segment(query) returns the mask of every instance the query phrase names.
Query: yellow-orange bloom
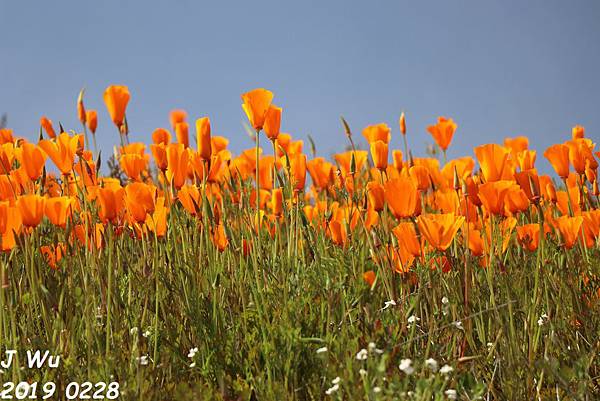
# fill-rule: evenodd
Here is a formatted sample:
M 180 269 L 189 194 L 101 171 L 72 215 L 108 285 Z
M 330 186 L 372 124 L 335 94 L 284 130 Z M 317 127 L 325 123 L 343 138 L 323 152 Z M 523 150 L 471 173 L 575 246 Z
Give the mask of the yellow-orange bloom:
M 585 129 L 583 126 L 577 125 L 572 128 L 572 139 L 577 139 L 584 138 L 585 134 Z
M 507 193 L 515 184 L 511 181 L 502 180 L 500 181 L 489 182 L 479 185 L 478 198 L 489 213 L 496 215 L 504 215 L 504 201 Z
M 175 127 L 175 130 L 177 141 L 182 144 L 187 148 L 189 147 L 189 126 L 187 122 L 180 122 L 182 123 L 178 123 Z
M 428 132 L 430 133 L 440 148 L 445 151 L 449 146 L 452 140 L 454 134 L 457 128 L 456 123 L 452 119 L 448 119 L 444 117 L 438 117 L 438 121 L 436 125 L 432 125 L 427 127 Z
M 517 235 L 517 239 L 520 245 L 524 248 L 530 251 L 534 251 L 538 248 L 539 242 L 540 227 L 539 224 L 528 224 L 516 227 Z
M 104 91 L 104 101 L 114 124 L 119 128 L 123 125 L 127 105 L 130 99 L 130 94 L 127 86 L 115 85 L 111 85 Z
M 278 137 L 280 133 L 280 126 L 281 122 L 282 108 L 276 106 L 271 104 L 268 109 L 266 114 L 263 128 L 266 135 L 271 141 L 275 141 Z
M 156 187 L 140 182 L 135 182 L 125 186 L 125 205 L 133 221 L 138 223 L 142 223 L 146 220 L 147 214 L 153 213 L 155 208 L 156 192 Z
M 391 130 L 389 126 L 384 123 L 373 125 L 367 127 L 363 129 L 362 134 L 365 138 L 369 144 L 373 145 L 372 144 L 378 141 L 382 141 L 383 143 L 387 145 L 391 138 Z
M 378 212 L 382 211 L 384 207 L 385 203 L 385 191 L 383 185 L 374 181 L 372 181 L 367 184 L 367 195 L 370 208 Z
M 569 147 L 564 144 L 554 144 L 547 149 L 544 153 L 544 155 L 548 160 L 558 175 L 562 178 L 566 178 L 569 174 L 570 167 L 569 166 Z
M 88 127 L 88 128 L 94 135 L 96 131 L 98 123 L 97 116 L 97 111 L 95 110 L 86 110 L 86 123 Z
M 406 113 L 402 112 L 400 118 L 399 117 L 399 122 L 400 130 L 403 135 L 406 135 L 406 123 L 405 114 Z
M 30 180 L 36 180 L 41 176 L 43 169 L 46 157 L 46 155 L 37 145 L 26 142 L 21 144 L 21 164 Z
M 212 152 L 211 133 L 210 119 L 208 117 L 204 117 L 196 120 L 197 143 L 198 147 L 198 152 L 200 156 L 203 160 L 210 160 Z
M 565 248 L 569 249 L 573 247 L 580 233 L 583 220 L 582 216 L 569 217 L 571 216 L 561 216 L 555 220 L 556 225 L 558 229 L 561 234 L 563 240 L 563 244 Z
M 177 125 L 177 124 L 182 123 L 187 121 L 187 113 L 185 110 L 177 109 L 171 111 L 169 117 L 170 123 L 173 130 L 175 130 Z
M 70 173 L 73 167 L 75 156 L 78 150 L 83 148 L 83 135 L 78 135 L 70 136 L 66 133 L 62 133 L 54 140 L 40 140 L 39 143 L 40 148 L 50 157 L 60 171 L 64 174 Z
M 384 186 L 385 190 L 385 198 L 395 217 L 399 219 L 402 218 L 412 217 L 417 210 L 417 205 L 419 201 L 419 197 L 416 185 L 412 179 L 407 177 L 401 177 L 387 181 Z
M 372 157 L 374 165 L 377 169 L 382 170 L 386 170 L 388 163 L 388 144 L 381 140 L 376 140 L 370 144 L 371 157 Z
M 67 219 L 71 213 L 71 207 L 73 199 L 69 197 L 55 197 L 46 199 L 45 204 L 45 214 L 52 224 L 64 228 L 66 225 Z
M 255 130 L 261 130 L 265 122 L 265 119 L 273 98 L 273 93 L 263 88 L 257 88 L 241 95 L 243 103 L 242 106 L 248 118 L 250 123 Z
M 181 188 L 185 182 L 187 175 L 189 160 L 189 151 L 182 144 L 178 143 L 179 144 L 169 144 L 166 149 L 167 153 L 167 165 L 166 176 L 169 181 L 177 189 Z
M 37 227 L 40 223 L 44 215 L 45 197 L 35 194 L 19 196 L 16 203 L 21 216 L 23 225 L 27 227 Z
M 420 231 L 431 246 L 440 251 L 445 251 L 451 244 L 458 230 L 462 225 L 464 221 L 464 216 L 457 216 L 453 213 L 448 213 L 446 214 L 425 214 L 418 217 L 417 222 Z
M 56 134 L 52 124 L 51 120 L 44 116 L 40 118 L 40 124 L 44 130 L 50 138 L 55 138 Z
M 152 136 L 152 140 L 154 144 L 161 144 L 168 145 L 171 141 L 171 134 L 167 129 L 163 128 L 158 128 L 153 131 Z
M 474 151 L 477 158 L 484 177 L 487 182 L 502 180 L 511 179 L 514 173 L 508 160 L 509 154 L 508 149 L 496 144 L 485 144 L 474 148 Z

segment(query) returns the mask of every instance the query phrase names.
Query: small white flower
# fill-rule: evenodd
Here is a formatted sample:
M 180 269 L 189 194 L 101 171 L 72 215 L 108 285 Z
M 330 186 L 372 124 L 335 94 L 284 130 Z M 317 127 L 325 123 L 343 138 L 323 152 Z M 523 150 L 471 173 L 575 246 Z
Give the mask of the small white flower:
M 188 354 L 187 357 L 191 359 L 193 359 L 195 355 L 198 351 L 198 348 L 196 347 L 190 349 Z
M 540 317 L 537 322 L 539 327 L 545 324 L 548 320 L 548 315 L 545 313 L 543 313 Z
M 463 326 L 461 321 L 456 321 L 451 324 L 455 325 L 453 326 L 460 330 L 464 330 Z
M 317 354 L 324 353 L 328 351 L 328 348 L 326 347 L 320 347 L 322 348 L 318 348 L 316 351 Z
M 376 348 L 375 349 L 375 353 L 379 354 L 383 354 L 384 352 L 383 350 Z
M 196 362 L 194 362 L 189 365 L 190 368 L 194 368 L 196 366 Z
M 414 372 L 414 367 L 412 367 L 412 360 L 410 359 L 402 359 L 399 366 L 399 369 L 405 373 L 405 374 L 410 375 Z
M 142 335 L 146 338 L 150 336 L 151 333 L 150 330 L 146 330 Z
M 368 345 L 369 352 L 370 351 L 372 351 L 376 349 L 376 344 L 374 342 L 370 342 Z
M 381 388 L 378 386 L 377 386 L 373 388 L 373 392 L 375 393 L 379 393 L 381 392 Z
M 449 300 L 445 295 L 441 300 L 442 304 L 445 305 L 449 304 Z
M 368 356 L 368 352 L 367 350 L 363 348 L 356 354 L 356 359 L 359 360 L 366 360 Z
M 137 335 L 138 331 L 138 327 L 132 327 L 130 330 L 130 334 L 133 335 Z
M 137 357 L 136 359 L 139 364 L 144 366 L 147 365 L 149 360 L 148 355 L 142 355 L 141 357 Z
M 360 376 L 363 377 L 367 375 L 367 371 L 366 370 L 361 368 L 359 371 Z
M 492 342 L 488 342 L 487 344 L 487 348 L 490 349 L 493 347 L 493 343 Z
M 435 359 L 431 358 L 430 358 L 426 360 L 425 363 L 428 368 L 434 372 L 436 372 L 437 371 L 439 367 L 438 363 Z
M 329 395 L 330 395 L 336 392 L 339 388 L 339 384 L 335 384 L 335 385 L 326 390 L 326 394 Z
M 448 399 L 452 400 L 456 400 L 457 398 L 457 391 L 453 389 L 449 389 L 444 392 Z
M 396 306 L 396 302 L 393 300 L 388 300 L 390 301 L 385 301 L 384 306 L 381 310 L 384 310 L 392 306 Z
M 446 364 L 439 370 L 441 372 L 439 373 L 446 375 L 452 372 L 454 369 L 450 366 Z
M 412 315 L 407 319 L 408 323 L 407 328 L 411 328 L 413 325 L 417 324 L 420 320 L 420 318 L 416 316 Z
M 330 382 L 335 385 L 335 384 L 339 384 L 341 380 L 339 376 L 337 377 Z

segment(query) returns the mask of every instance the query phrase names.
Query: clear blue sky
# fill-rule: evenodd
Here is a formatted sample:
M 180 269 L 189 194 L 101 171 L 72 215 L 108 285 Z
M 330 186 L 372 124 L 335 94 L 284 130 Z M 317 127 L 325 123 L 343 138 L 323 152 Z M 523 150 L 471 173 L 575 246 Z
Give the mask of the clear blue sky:
M 153 128 L 168 127 L 168 112 L 174 108 L 186 108 L 192 121 L 208 114 L 215 134 L 229 136 L 234 152 L 252 146 L 241 125 L 245 118 L 240 105 L 240 93 L 255 87 L 265 87 L 275 92 L 275 102 L 284 108 L 282 130 L 304 140 L 309 132 L 315 139 L 320 154 L 327 155 L 342 148 L 345 140 L 338 116 L 344 115 L 357 133 L 366 125 L 387 121 L 393 128 L 392 145 L 402 148 L 397 122 L 401 109 L 406 111 L 410 144 L 420 154 L 431 140 L 425 129 L 439 114 L 454 118 L 459 125 L 448 156 L 471 154 L 472 145 L 500 141 L 506 136 L 527 135 L 538 152 L 538 165 L 544 169 L 543 150 L 552 143 L 567 139 L 574 124 L 584 124 L 587 136 L 598 141 L 600 125 L 600 1 L 294 1 L 199 2 L 189 1 L 86 1 L 0 2 L 0 112 L 8 113 L 9 126 L 19 135 L 35 140 L 42 114 L 69 128 L 79 128 L 74 104 L 80 87 L 87 87 L 86 107 L 99 109 L 98 141 L 106 153 L 118 139 L 102 101 L 102 91 L 110 84 L 128 84 L 132 97 L 128 111 L 133 140 L 149 141 Z

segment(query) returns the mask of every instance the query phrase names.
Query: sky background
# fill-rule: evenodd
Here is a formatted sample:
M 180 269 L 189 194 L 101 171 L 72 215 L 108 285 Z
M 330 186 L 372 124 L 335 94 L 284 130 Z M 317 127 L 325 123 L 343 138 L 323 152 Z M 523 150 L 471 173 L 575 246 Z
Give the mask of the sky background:
M 282 131 L 304 140 L 311 133 L 321 156 L 342 150 L 346 141 L 339 118 L 343 114 L 357 135 L 367 125 L 385 122 L 392 127 L 392 147 L 403 149 L 397 122 L 402 109 L 406 112 L 409 143 L 417 155 L 423 155 L 427 143 L 433 142 L 425 128 L 440 115 L 451 117 L 459 124 L 448 157 L 471 155 L 473 145 L 492 142 L 501 143 L 505 136 L 527 135 L 538 154 L 538 167 L 548 169 L 542 153 L 548 145 L 569 138 L 572 125 L 585 125 L 587 136 L 597 141 L 600 128 L 600 1 L 294 1 L 201 2 L 197 1 L 75 1 L 52 2 L 0 1 L 0 113 L 8 114 L 8 125 L 17 135 L 36 140 L 41 116 L 45 115 L 68 129 L 80 129 L 76 112 L 76 98 L 81 87 L 86 87 L 85 107 L 99 110 L 98 143 L 106 154 L 119 139 L 101 98 L 109 84 L 127 84 L 132 95 L 127 112 L 133 141 L 151 142 L 150 135 L 156 127 L 169 127 L 168 114 L 173 108 L 187 109 L 192 128 L 197 117 L 210 116 L 213 134 L 229 137 L 234 153 L 253 145 L 243 128 L 244 117 L 239 94 L 258 86 L 274 91 L 276 104 L 283 107 Z

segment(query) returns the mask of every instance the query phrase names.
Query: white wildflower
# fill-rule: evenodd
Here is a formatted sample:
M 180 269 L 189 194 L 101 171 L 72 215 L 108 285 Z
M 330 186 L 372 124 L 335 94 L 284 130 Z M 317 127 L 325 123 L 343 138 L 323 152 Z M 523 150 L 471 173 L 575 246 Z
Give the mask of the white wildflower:
M 373 388 L 373 392 L 375 393 L 379 393 L 381 392 L 381 388 L 378 386 L 377 386 Z
M 339 384 L 335 384 L 335 385 L 326 390 L 326 394 L 329 395 L 333 394 L 334 393 L 338 390 L 339 390 Z
M 456 321 L 451 324 L 455 325 L 453 326 L 460 330 L 464 330 L 463 326 L 461 321 Z
M 194 362 L 189 365 L 190 368 L 194 368 L 196 366 L 196 362 Z
M 405 373 L 405 374 L 410 375 L 414 372 L 414 367 L 412 367 L 412 360 L 410 359 L 402 359 L 399 366 L 399 369 Z
M 369 352 L 370 351 L 372 351 L 376 349 L 376 344 L 374 342 L 370 342 L 368 345 Z
M 149 360 L 148 355 L 142 355 L 141 357 L 137 357 L 136 359 L 139 364 L 144 366 L 147 365 L 148 365 Z
M 548 320 L 548 315 L 545 313 L 543 313 L 540 317 L 537 322 L 539 327 L 545 324 Z
M 444 392 L 448 399 L 452 400 L 456 400 L 457 398 L 457 391 L 453 389 L 449 389 Z
M 341 379 L 339 376 L 337 377 L 330 382 L 335 385 L 335 384 L 339 384 L 341 380 Z
M 447 305 L 449 304 L 449 300 L 445 295 L 441 300 L 441 301 L 443 305 Z
M 438 371 L 442 374 L 446 375 L 452 372 L 454 369 L 450 366 L 446 364 Z
M 193 359 L 195 355 L 198 351 L 198 348 L 196 347 L 190 349 L 188 354 L 187 357 L 191 359 Z
M 326 347 L 320 347 L 322 348 L 318 348 L 316 351 L 317 354 L 324 353 L 328 351 L 328 348 Z
M 356 359 L 359 360 L 366 360 L 368 356 L 368 352 L 367 350 L 363 348 L 356 354 Z
M 396 302 L 393 300 L 388 300 L 390 301 L 385 301 L 384 306 L 381 310 L 381 311 L 387 309 L 392 306 L 396 306 Z
M 360 376 L 363 377 L 367 375 L 367 371 L 366 370 L 361 368 L 359 371 Z
M 138 327 L 132 327 L 130 330 L 130 334 L 133 335 L 137 335 L 138 331 Z
M 438 372 L 437 371 L 439 367 L 438 363 L 435 359 L 431 358 L 430 358 L 426 360 L 425 363 L 428 368 L 434 372 Z
M 412 315 L 407 319 L 408 323 L 407 328 L 411 328 L 413 325 L 417 324 L 420 320 L 420 318 L 416 316 Z

